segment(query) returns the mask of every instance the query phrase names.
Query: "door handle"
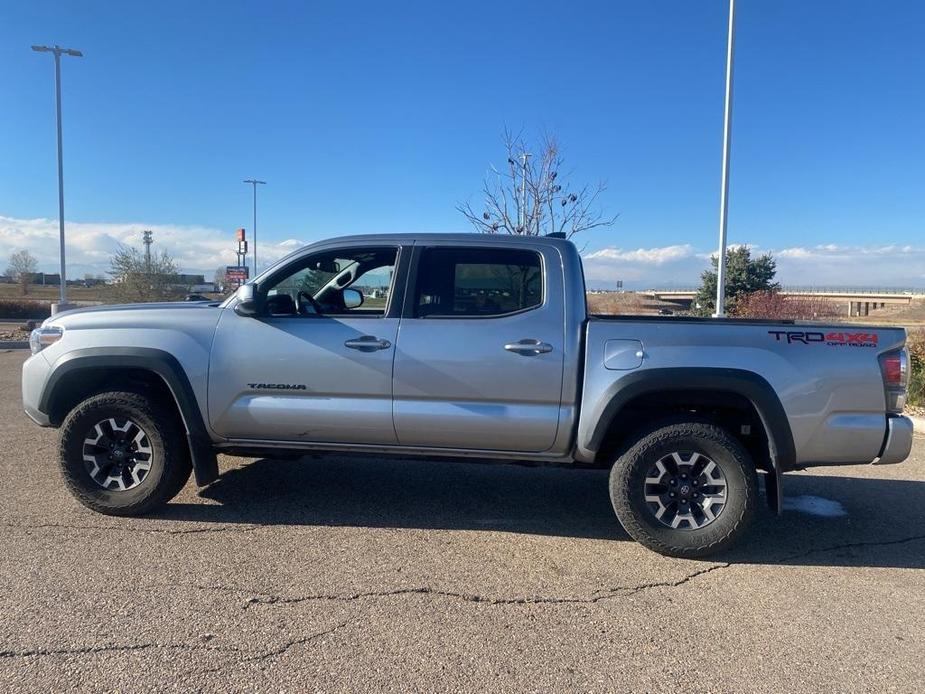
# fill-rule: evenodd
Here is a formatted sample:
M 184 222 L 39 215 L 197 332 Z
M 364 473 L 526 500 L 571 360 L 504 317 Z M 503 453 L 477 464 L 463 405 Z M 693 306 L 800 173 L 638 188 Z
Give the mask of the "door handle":
M 553 351 L 553 346 L 537 339 L 523 339 L 518 341 L 505 344 L 504 349 L 508 351 L 523 355 L 536 355 Z
M 344 345 L 348 348 L 354 349 L 365 352 L 371 352 L 391 348 L 391 342 L 385 339 L 381 339 L 370 335 L 365 335 L 358 338 L 345 340 Z

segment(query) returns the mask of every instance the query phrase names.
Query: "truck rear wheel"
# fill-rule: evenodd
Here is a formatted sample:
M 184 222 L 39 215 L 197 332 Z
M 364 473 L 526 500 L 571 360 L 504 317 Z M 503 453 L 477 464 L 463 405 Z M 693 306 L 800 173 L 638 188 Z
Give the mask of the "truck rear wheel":
M 159 402 L 144 395 L 132 392 L 107 392 L 95 395 L 80 403 L 67 417 L 62 425 L 60 443 L 60 464 L 64 479 L 73 496 L 84 505 L 100 513 L 125 516 L 144 514 L 166 503 L 182 489 L 191 474 L 191 464 L 181 422 L 173 411 Z
M 757 475 L 751 458 L 741 445 L 722 428 L 708 423 L 687 422 L 663 426 L 642 437 L 614 463 L 610 475 L 610 496 L 616 515 L 630 536 L 648 548 L 665 555 L 692 558 L 704 557 L 730 546 L 744 533 L 755 511 L 757 495 Z

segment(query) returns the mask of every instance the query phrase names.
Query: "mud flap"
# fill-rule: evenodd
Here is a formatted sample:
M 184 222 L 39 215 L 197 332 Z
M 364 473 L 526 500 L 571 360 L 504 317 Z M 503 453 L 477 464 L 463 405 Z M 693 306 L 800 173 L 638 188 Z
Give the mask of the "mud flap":
M 194 436 L 187 434 L 196 485 L 199 487 L 205 487 L 218 479 L 219 474 L 216 453 L 210 444 L 203 443 Z
M 783 493 L 782 474 L 776 466 L 772 466 L 773 468 L 764 475 L 766 497 L 768 505 L 772 512 L 779 516 L 783 513 Z

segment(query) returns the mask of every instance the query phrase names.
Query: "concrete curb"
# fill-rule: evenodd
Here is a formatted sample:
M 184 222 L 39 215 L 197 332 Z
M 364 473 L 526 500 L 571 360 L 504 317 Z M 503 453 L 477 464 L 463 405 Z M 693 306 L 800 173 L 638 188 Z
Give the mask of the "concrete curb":
M 29 349 L 29 341 L 0 341 L 0 349 Z

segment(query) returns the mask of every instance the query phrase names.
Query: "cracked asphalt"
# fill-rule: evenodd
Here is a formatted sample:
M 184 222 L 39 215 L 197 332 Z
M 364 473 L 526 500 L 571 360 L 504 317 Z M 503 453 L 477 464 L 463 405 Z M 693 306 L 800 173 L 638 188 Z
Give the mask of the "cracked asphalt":
M 56 432 L 37 428 L 22 414 L 18 384 L 23 351 L 0 354 L 0 691 L 566 691 L 921 691 L 925 669 L 925 438 L 918 438 L 912 459 L 898 466 L 826 468 L 787 476 L 784 485 L 795 509 L 779 519 L 764 511 L 743 546 L 707 562 L 663 558 L 628 540 L 610 509 L 604 471 L 321 456 L 297 461 L 222 459 L 223 479 L 199 495 L 191 482 L 164 512 L 142 519 L 118 519 L 95 514 L 78 505 L 65 491 L 56 468 Z

